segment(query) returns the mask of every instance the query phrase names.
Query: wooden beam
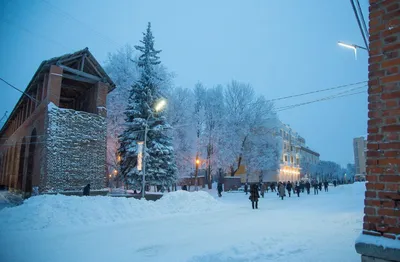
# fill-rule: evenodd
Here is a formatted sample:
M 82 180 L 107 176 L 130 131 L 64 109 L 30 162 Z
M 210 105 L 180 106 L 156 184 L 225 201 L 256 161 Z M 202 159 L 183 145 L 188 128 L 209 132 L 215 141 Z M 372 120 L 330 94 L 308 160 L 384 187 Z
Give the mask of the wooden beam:
M 74 98 L 60 97 L 60 101 L 64 101 L 69 102 L 76 100 Z
M 93 84 L 97 83 L 99 81 L 91 79 L 90 79 L 83 77 L 72 75 L 64 73 L 63 74 L 62 76 L 65 78 L 77 81 L 82 82 Z
M 63 70 L 77 75 L 83 77 L 97 81 L 101 81 L 101 78 L 84 72 L 78 70 L 62 65 L 59 66 L 62 68 L 63 68 Z
M 85 53 L 82 57 L 80 65 L 80 71 L 82 71 L 83 73 L 84 66 L 86 55 Z
M 56 65 L 58 65 L 58 66 L 62 64 L 63 63 L 73 60 L 74 60 L 81 57 L 83 55 L 81 54 L 74 56 L 64 59 L 57 61 Z
M 91 60 L 90 57 L 86 60 L 89 62 L 89 63 L 93 68 L 100 77 L 101 75 L 101 78 L 104 78 L 104 75 L 100 73 L 96 67 Z

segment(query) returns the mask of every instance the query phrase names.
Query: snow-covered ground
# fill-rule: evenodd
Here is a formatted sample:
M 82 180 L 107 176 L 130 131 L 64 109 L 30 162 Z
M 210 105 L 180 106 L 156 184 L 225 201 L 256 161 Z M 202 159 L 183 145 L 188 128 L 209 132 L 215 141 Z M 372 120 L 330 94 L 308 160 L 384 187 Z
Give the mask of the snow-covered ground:
M 252 210 L 250 201 L 244 193 L 223 193 L 223 198 L 217 198 L 215 193 L 200 192 L 192 193 L 180 191 L 165 195 L 160 201 L 148 202 L 129 198 L 45 196 L 32 197 L 21 206 L 0 210 L 0 261 L 59 262 L 81 261 L 90 262 L 114 261 L 118 262 L 147 261 L 275 261 L 323 261 L 357 261 L 361 259 L 354 249 L 354 243 L 362 228 L 363 204 L 365 186 L 364 182 L 329 189 L 328 193 L 322 192 L 318 195 L 304 195 L 279 200 L 275 193 L 268 193 L 259 203 L 259 210 Z

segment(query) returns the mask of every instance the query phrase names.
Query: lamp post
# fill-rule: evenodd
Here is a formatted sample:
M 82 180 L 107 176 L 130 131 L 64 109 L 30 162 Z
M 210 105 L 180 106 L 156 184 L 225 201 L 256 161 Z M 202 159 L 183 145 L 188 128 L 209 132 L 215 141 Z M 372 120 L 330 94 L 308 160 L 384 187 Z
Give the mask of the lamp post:
M 364 47 L 357 45 L 353 44 L 349 44 L 339 41 L 338 40 L 338 45 L 340 45 L 340 46 L 354 50 L 356 60 L 357 58 L 357 49 L 362 49 L 367 51 L 369 50 L 365 47 Z
M 152 110 L 150 110 L 150 113 L 146 120 L 145 130 L 144 135 L 143 156 L 142 155 L 143 161 L 142 159 L 143 164 L 142 176 L 142 197 L 144 200 L 145 196 L 145 182 L 146 162 L 147 140 L 148 126 L 148 122 L 150 118 L 151 117 L 155 118 L 154 117 Z M 166 105 L 166 100 L 164 99 L 160 99 L 162 100 L 158 101 L 154 108 L 156 112 L 159 112 L 164 109 Z
M 195 191 L 198 191 L 198 171 L 200 162 L 198 154 L 196 155 L 195 166 Z

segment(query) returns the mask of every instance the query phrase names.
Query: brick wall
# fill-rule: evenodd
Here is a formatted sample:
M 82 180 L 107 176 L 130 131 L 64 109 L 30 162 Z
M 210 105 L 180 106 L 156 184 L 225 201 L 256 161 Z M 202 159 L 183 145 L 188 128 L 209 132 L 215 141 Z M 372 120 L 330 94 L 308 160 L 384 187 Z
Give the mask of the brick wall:
M 92 189 L 99 189 L 104 188 L 105 167 L 106 153 L 106 122 L 104 117 L 95 114 L 67 109 L 63 109 L 53 106 L 49 106 L 48 115 L 46 125 L 46 148 L 43 154 L 40 191 L 47 191 L 80 190 L 89 182 Z
M 381 236 L 393 239 L 397 237 L 400 241 L 400 202 L 396 210 L 394 198 L 400 197 L 400 108 L 400 9 L 400 1 L 396 0 L 376 1 L 370 0 L 370 47 L 369 70 L 369 99 L 367 157 L 367 190 L 365 194 L 365 212 L 363 228 L 363 234 Z

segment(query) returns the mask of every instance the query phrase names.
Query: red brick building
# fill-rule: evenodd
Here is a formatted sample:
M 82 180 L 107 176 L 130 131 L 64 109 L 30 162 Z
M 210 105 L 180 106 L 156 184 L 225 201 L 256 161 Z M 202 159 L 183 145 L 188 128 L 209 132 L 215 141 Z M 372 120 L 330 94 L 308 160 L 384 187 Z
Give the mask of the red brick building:
M 367 182 L 366 186 L 363 231 L 356 243 L 356 251 L 362 255 L 362 261 L 369 262 L 400 261 L 400 0 L 370 0 L 369 29 L 370 40 L 369 63 L 369 112 L 367 148 Z
M 46 60 L 42 62 L 4 125 L 0 131 L 0 185 L 29 196 L 33 187 L 38 187 L 40 192 L 71 190 L 79 190 L 89 182 L 94 189 L 103 188 L 106 171 L 106 95 L 116 86 L 86 47 L 77 52 Z

